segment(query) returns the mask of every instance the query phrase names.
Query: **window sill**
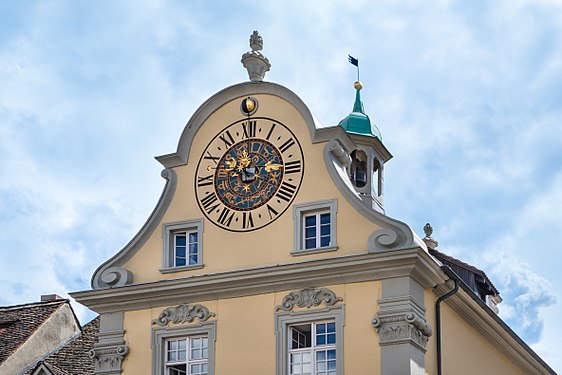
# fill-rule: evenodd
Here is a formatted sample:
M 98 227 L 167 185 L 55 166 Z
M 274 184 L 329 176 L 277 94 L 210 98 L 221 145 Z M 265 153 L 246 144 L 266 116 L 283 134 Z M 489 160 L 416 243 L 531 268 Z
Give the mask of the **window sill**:
M 204 266 L 204 264 L 198 264 L 194 265 L 184 266 L 179 267 L 175 267 L 160 269 L 160 272 L 165 274 L 166 273 L 171 273 L 185 271 L 191 270 L 202 269 Z
M 338 248 L 338 246 L 329 246 L 327 247 L 316 248 L 310 249 L 305 249 L 295 250 L 290 253 L 293 256 L 298 256 L 314 254 L 328 252 L 336 251 Z

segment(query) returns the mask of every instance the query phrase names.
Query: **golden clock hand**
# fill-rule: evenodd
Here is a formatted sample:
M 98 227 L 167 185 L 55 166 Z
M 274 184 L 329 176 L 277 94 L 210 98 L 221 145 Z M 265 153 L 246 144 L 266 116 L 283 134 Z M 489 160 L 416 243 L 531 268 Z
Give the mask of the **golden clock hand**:
M 232 170 L 236 167 L 237 161 L 233 157 L 229 155 L 226 159 L 224 163 L 226 164 L 226 168 L 219 165 L 217 166 L 207 166 L 207 168 L 206 168 L 208 172 L 215 170 L 222 169 L 227 171 L 231 171 Z
M 283 167 L 283 165 L 281 164 L 273 163 L 270 161 L 266 163 L 264 167 L 265 167 L 266 172 L 276 171 Z

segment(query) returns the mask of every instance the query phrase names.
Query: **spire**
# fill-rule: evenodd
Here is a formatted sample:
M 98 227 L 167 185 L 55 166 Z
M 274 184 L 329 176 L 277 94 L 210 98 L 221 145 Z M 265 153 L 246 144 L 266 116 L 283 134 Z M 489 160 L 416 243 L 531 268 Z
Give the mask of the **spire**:
M 243 66 L 247 69 L 249 77 L 252 82 L 262 82 L 266 72 L 270 69 L 271 65 L 266 57 L 260 52 L 263 48 L 263 39 L 256 29 L 250 37 L 249 45 L 250 44 L 251 51 L 244 53 L 241 60 Z
M 353 84 L 356 91 L 356 96 L 352 112 L 338 124 L 348 133 L 357 134 L 375 137 L 382 141 L 382 137 L 380 132 L 376 126 L 370 120 L 368 115 L 366 115 L 361 98 L 360 91 L 363 87 L 361 81 L 357 81 Z

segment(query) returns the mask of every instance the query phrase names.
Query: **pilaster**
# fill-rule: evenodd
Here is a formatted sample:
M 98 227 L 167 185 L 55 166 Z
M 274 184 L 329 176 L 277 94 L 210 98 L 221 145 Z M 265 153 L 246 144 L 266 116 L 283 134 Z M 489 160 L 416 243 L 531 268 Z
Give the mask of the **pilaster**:
M 432 334 L 432 329 L 425 319 L 423 287 L 410 276 L 382 280 L 382 298 L 378 301 L 379 310 L 371 323 L 379 335 L 381 350 L 381 373 L 387 375 L 425 375 L 425 349 L 428 339 Z
M 100 316 L 100 331 L 98 335 L 98 341 L 89 353 L 90 358 L 94 361 L 94 373 L 101 375 L 117 375 L 121 374 L 123 358 L 127 355 L 129 350 L 127 345 L 125 345 L 123 324 L 124 312 L 116 312 L 114 313 L 105 313 Z

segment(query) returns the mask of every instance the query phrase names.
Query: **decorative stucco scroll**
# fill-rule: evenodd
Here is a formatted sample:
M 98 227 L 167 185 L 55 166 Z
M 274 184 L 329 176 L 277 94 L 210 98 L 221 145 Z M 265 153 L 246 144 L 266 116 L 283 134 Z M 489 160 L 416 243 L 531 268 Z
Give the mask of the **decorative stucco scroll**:
M 133 275 L 130 271 L 120 267 L 111 267 L 101 272 L 100 279 L 102 283 L 109 287 L 118 287 L 128 285 L 132 283 L 133 279 Z
M 190 323 L 197 317 L 200 321 L 205 321 L 216 315 L 211 312 L 205 306 L 198 304 L 194 305 L 181 305 L 174 307 L 168 308 L 162 311 L 157 319 L 153 320 L 151 324 L 156 324 L 162 326 L 167 326 L 170 322 L 175 324 Z
M 111 375 L 116 374 L 121 374 L 121 369 L 123 358 L 128 354 L 129 350 L 126 345 L 114 345 L 110 346 L 105 346 L 92 349 L 88 353 L 89 357 L 94 361 L 94 373 L 97 374 Z
M 399 234 L 395 230 L 388 228 L 384 229 L 381 229 L 374 232 L 369 236 L 368 241 L 368 248 L 369 252 L 374 252 L 387 249 L 391 249 L 395 247 L 399 244 L 400 240 Z
M 345 166 L 349 166 L 351 163 L 351 158 L 349 154 L 338 141 L 333 141 L 328 144 L 327 148 L 330 153 L 339 161 L 341 165 Z
M 337 297 L 334 292 L 326 288 L 306 288 L 299 291 L 292 292 L 283 298 L 282 304 L 276 307 L 276 311 L 289 311 L 293 309 L 295 305 L 299 307 L 304 307 L 309 308 L 313 306 L 317 306 L 324 302 L 327 306 L 331 306 L 343 300 L 341 297 Z
M 423 312 L 423 308 L 418 306 L 409 298 L 397 298 L 386 300 L 379 300 L 380 311 L 372 320 L 372 324 L 379 334 L 381 346 L 408 343 L 412 344 L 424 351 L 429 337 L 433 334 L 431 326 L 424 320 Z M 403 310 L 411 310 L 406 312 Z

